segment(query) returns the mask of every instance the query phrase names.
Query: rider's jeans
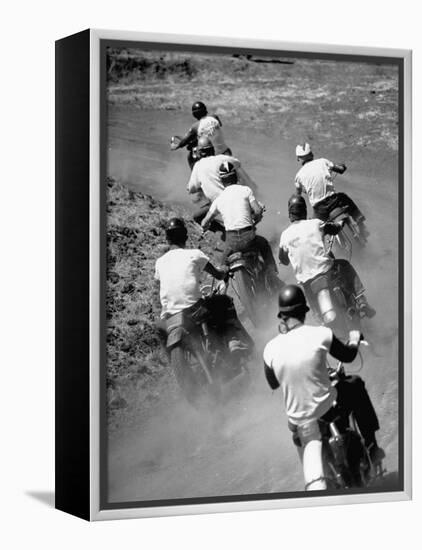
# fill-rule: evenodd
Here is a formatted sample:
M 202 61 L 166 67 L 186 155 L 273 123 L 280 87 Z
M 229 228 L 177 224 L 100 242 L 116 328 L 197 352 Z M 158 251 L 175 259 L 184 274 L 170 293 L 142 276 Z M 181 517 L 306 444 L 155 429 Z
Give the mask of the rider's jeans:
M 357 223 L 361 222 L 365 220 L 364 216 L 356 204 L 347 194 L 339 192 L 340 193 L 335 193 L 318 202 L 313 208 L 315 216 L 323 221 L 328 221 L 330 212 L 335 208 L 347 206 L 348 208 L 348 212 Z
M 268 242 L 264 237 L 257 235 L 254 228 L 237 231 L 226 231 L 226 246 L 222 256 L 222 263 L 224 264 L 230 255 L 236 252 L 241 252 L 255 248 L 258 249 L 265 263 L 266 267 L 271 269 L 277 272 L 277 266 L 270 246 Z

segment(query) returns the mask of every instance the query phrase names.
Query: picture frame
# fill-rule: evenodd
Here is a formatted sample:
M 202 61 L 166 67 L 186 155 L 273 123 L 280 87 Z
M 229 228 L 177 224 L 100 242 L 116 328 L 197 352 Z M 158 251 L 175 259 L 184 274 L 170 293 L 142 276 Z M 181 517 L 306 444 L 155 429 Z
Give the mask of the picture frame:
M 220 38 L 153 34 L 89 29 L 56 42 L 56 508 L 88 520 L 101 520 L 218 512 L 404 500 L 411 498 L 411 51 L 401 50 Z M 397 447 L 397 468 L 393 486 L 309 493 L 302 490 L 252 492 L 247 486 L 244 493 L 156 497 L 152 491 L 147 498 L 110 499 L 110 466 L 108 420 L 110 393 L 107 384 L 107 315 L 106 306 L 108 289 L 107 222 L 110 212 L 107 208 L 107 178 L 111 174 L 110 161 L 109 102 L 107 48 L 156 52 L 175 52 L 186 57 L 223 56 L 257 60 L 264 68 L 268 60 L 302 60 L 349 64 L 358 63 L 379 68 L 381 85 L 368 93 L 387 93 L 382 78 L 382 67 L 392 66 L 397 75 L 396 103 L 397 127 L 391 139 L 398 143 L 392 148 L 396 171 L 397 195 L 393 202 L 397 212 L 397 230 L 392 235 L 397 244 L 390 267 L 398 265 L 394 296 L 390 299 L 397 312 L 397 326 L 391 334 L 397 339 L 397 388 L 397 429 L 392 436 Z M 154 98 L 161 86 L 177 87 L 177 77 L 168 74 L 147 93 Z M 265 109 L 275 96 L 271 87 L 264 88 L 261 96 Z M 142 115 L 142 92 L 152 73 L 148 73 L 141 84 L 137 106 Z M 387 114 L 374 108 L 368 116 L 378 120 Z M 350 139 L 355 138 L 361 127 L 350 125 Z M 354 81 L 346 79 L 343 90 L 346 95 Z M 259 132 L 259 119 L 248 123 Z M 341 97 L 332 113 L 342 111 Z M 154 129 L 154 108 L 148 123 Z M 140 187 L 140 192 L 150 194 L 151 190 Z M 378 163 L 388 156 L 380 153 Z M 190 122 L 187 104 L 186 126 Z M 364 140 L 355 141 L 365 148 Z M 191 81 L 187 70 L 186 85 Z M 382 152 L 383 140 L 377 145 Z M 150 474 L 145 470 L 136 476 Z M 300 473 L 299 459 L 296 473 Z

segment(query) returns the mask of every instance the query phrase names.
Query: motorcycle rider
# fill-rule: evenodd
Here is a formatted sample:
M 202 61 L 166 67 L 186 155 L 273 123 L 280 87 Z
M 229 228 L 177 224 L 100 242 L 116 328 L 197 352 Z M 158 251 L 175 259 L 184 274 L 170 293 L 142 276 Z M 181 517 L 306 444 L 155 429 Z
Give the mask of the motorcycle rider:
M 197 159 L 194 157 L 194 150 L 197 145 L 198 139 L 202 136 L 208 137 L 211 140 L 217 154 L 224 154 L 231 155 L 231 151 L 225 142 L 222 130 L 221 131 L 222 123 L 220 119 L 217 115 L 209 115 L 205 104 L 200 101 L 196 101 L 192 106 L 192 115 L 197 121 L 191 126 L 187 132 L 178 143 L 172 142 L 171 149 L 176 150 L 186 146 L 189 152 L 187 158 L 191 171 Z
M 292 265 L 297 282 L 303 286 L 305 293 L 314 307 L 313 294 L 311 290 L 311 283 L 318 276 L 324 273 L 329 274 L 332 280 L 341 280 L 344 290 L 348 297 L 353 298 L 361 317 L 372 318 L 377 312 L 369 305 L 364 294 L 364 288 L 360 279 L 355 270 L 347 260 L 334 258 L 331 254 L 326 252 L 324 241 L 324 235 L 336 235 L 342 228 L 342 223 L 334 222 L 322 222 L 319 218 L 307 219 L 307 208 L 305 199 L 301 196 L 293 195 L 288 202 L 288 212 L 291 225 L 280 236 L 279 260 L 284 265 Z
M 302 145 L 297 145 L 296 150 L 296 154 L 297 160 L 301 162 L 302 167 L 297 173 L 295 179 L 295 184 L 296 190 L 299 195 L 305 191 L 313 208 L 315 216 L 323 221 L 329 220 L 329 215 L 335 208 L 347 206 L 347 211 L 357 224 L 363 235 L 369 235 L 364 223 L 365 218 L 360 210 L 352 199 L 345 193 L 335 191 L 333 180 L 333 173 L 343 174 L 347 168 L 344 163 L 336 164 L 331 161 L 324 158 L 315 159 L 309 143 L 305 143 Z
M 186 248 L 188 233 L 183 218 L 171 218 L 166 225 L 166 238 L 170 246 L 169 251 L 157 259 L 155 267 L 155 279 L 160 282 L 160 299 L 162 307 L 161 318 L 164 321 L 173 315 L 182 311 L 188 311 L 194 308 L 201 299 L 200 282 L 201 273 L 205 271 L 215 278 L 221 280 L 227 276 L 228 268 L 224 266 L 220 268 L 215 267 L 201 250 Z M 229 349 L 235 360 L 242 360 L 250 353 L 250 338 L 236 316 L 232 318 L 227 320 L 227 335 L 229 342 Z M 165 327 L 165 323 L 159 326 L 162 332 Z
M 326 489 L 321 453 L 322 446 L 319 419 L 324 420 L 328 423 L 339 417 L 347 424 L 349 415 L 353 412 L 373 464 L 381 462 L 385 455 L 384 451 L 378 447 L 375 433 L 379 428 L 378 419 L 362 379 L 357 375 L 342 377 L 333 387 L 327 367 L 326 358 L 328 354 L 340 361 L 348 363 L 353 361 L 357 354 L 361 336 L 359 331 L 350 331 L 348 344 L 344 344 L 335 336 L 329 327 L 305 325 L 306 314 L 309 310 L 302 289 L 296 285 L 287 285 L 280 291 L 278 317 L 281 321 L 279 328 L 280 334 L 267 343 L 263 354 L 265 375 L 268 383 L 273 390 L 282 387 L 289 428 L 293 433 L 293 442 L 299 447 L 303 462 L 303 467 L 306 489 L 315 490 Z
M 199 159 L 193 167 L 189 181 L 187 185 L 187 189 L 190 194 L 197 194 L 199 205 L 192 216 L 199 225 L 207 213 L 211 204 L 224 189 L 224 185 L 221 180 L 219 174 L 219 169 L 223 162 L 230 162 L 237 171 L 240 167 L 240 161 L 235 157 L 225 154 L 216 154 L 214 146 L 208 137 L 203 136 L 198 139 L 197 151 Z M 224 231 L 222 219 L 214 219 L 209 229 L 212 231 Z
M 207 230 L 214 218 L 219 214 L 222 218 L 225 230 L 225 248 L 222 259 L 225 263 L 229 256 L 235 252 L 247 251 L 254 248 L 258 249 L 265 263 L 267 272 L 275 288 L 279 288 L 281 283 L 277 276 L 278 270 L 270 245 L 264 237 L 256 235 L 255 224 L 262 219 L 264 208 L 256 199 L 250 187 L 238 184 L 238 176 L 234 165 L 230 162 L 224 160 L 219 169 L 220 179 L 224 186 L 224 190 L 218 195 L 211 205 L 208 212 L 201 223 L 202 229 Z

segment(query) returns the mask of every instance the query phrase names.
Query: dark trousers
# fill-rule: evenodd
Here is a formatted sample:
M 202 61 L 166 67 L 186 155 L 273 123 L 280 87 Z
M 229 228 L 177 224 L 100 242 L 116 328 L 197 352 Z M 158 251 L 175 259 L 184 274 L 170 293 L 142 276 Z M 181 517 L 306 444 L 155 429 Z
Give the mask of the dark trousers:
M 367 446 L 375 441 L 375 433 L 379 428 L 379 424 L 378 419 L 364 382 L 359 376 L 352 375 L 340 380 L 336 385 L 337 393 L 337 402 L 321 419 L 327 422 L 331 422 L 337 417 L 341 417 L 340 424 L 343 420 L 347 427 L 349 414 L 353 412 L 358 426 Z
M 267 269 L 276 273 L 278 271 L 274 257 L 270 246 L 268 242 L 264 237 L 257 235 L 254 228 L 238 230 L 236 231 L 226 231 L 226 246 L 222 256 L 222 263 L 226 263 L 227 257 L 236 252 L 242 252 L 255 249 L 259 251 L 263 259 Z
M 365 218 L 360 210 L 352 199 L 347 194 L 339 192 L 329 196 L 313 206 L 315 217 L 323 221 L 327 221 L 332 210 L 347 206 L 348 210 L 347 211 L 354 220 L 358 223 L 364 222 Z

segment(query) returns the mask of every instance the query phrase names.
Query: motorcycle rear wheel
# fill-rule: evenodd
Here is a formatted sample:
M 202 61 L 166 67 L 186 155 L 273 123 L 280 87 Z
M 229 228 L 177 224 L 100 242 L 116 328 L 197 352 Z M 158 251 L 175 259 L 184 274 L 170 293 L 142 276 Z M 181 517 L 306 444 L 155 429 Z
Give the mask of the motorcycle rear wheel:
M 254 283 L 249 273 L 243 268 L 234 271 L 232 282 L 234 289 L 248 317 L 254 326 L 257 327 L 259 321 L 257 311 L 256 296 L 254 290 Z
M 202 398 L 217 400 L 219 393 L 219 386 L 214 382 L 210 384 L 201 366 L 200 361 L 196 355 L 200 353 L 199 351 L 193 352 L 183 345 L 179 345 L 174 347 L 170 352 L 170 357 L 171 363 L 176 380 L 186 400 L 193 406 L 197 406 Z M 201 360 L 207 362 L 206 354 L 203 354 Z

